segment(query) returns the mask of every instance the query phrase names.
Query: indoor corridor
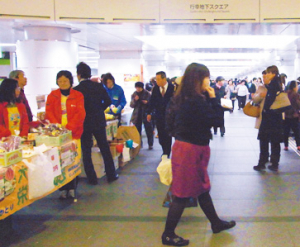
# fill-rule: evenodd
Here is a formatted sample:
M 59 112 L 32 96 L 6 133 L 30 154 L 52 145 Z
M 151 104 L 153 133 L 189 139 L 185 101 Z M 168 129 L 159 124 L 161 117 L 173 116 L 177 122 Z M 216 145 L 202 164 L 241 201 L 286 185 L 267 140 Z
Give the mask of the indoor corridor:
M 225 122 L 226 132 L 224 137 L 215 134 L 210 144 L 211 150 L 211 157 L 209 165 L 209 173 L 212 187 L 211 194 L 220 218 L 227 220 L 234 220 L 238 223 L 235 228 L 213 235 L 209 223 L 200 208 L 186 208 L 175 233 L 190 240 L 190 247 L 214 247 L 218 246 L 251 247 L 285 247 L 300 246 L 300 192 L 299 188 L 300 180 L 300 155 L 293 151 L 291 145 L 289 151 L 284 151 L 282 146 L 280 165 L 278 173 L 267 170 L 262 173 L 253 170 L 253 166 L 257 165 L 259 153 L 259 144 L 257 138 L 257 131 L 254 127 L 255 119 L 244 115 L 242 111 L 236 109 L 232 114 L 225 112 Z M 102 178 L 97 186 L 88 185 L 85 179 L 80 180 L 78 191 L 79 195 L 78 202 L 74 203 L 69 200 L 58 200 L 59 192 L 54 193 L 15 213 L 12 218 L 15 232 L 0 240 L 0 247 L 11 246 L 30 247 L 34 246 L 77 247 L 161 247 L 161 237 L 164 227 L 168 209 L 161 206 L 168 189 L 168 187 L 160 183 L 156 168 L 160 162 L 161 148 L 156 138 L 153 150 L 147 150 L 147 141 L 144 135 L 144 147 L 136 158 L 119 170 L 120 178 L 111 184 L 106 183 L 106 179 Z

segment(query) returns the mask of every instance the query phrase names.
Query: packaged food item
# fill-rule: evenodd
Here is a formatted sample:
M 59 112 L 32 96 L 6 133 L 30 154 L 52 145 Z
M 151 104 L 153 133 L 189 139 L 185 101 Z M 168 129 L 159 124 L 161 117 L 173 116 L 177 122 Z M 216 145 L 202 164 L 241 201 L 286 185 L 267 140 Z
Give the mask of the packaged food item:
M 5 169 L 1 168 L 0 169 L 0 200 L 1 202 L 4 198 L 5 194 L 4 185 Z
M 4 137 L 0 142 L 0 153 L 6 152 L 10 152 L 16 150 L 17 148 L 18 150 L 21 143 L 21 137 L 17 136 L 11 136 L 7 137 Z

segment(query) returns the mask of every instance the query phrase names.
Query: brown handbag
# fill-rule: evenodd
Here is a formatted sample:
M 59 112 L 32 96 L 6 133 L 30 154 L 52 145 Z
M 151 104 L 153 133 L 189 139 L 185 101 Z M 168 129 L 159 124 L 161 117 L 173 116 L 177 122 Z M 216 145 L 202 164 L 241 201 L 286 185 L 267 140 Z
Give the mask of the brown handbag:
M 256 118 L 260 116 L 260 106 L 258 105 L 253 105 L 253 101 L 249 101 L 245 106 L 243 109 L 244 114 L 251 117 L 256 117 Z

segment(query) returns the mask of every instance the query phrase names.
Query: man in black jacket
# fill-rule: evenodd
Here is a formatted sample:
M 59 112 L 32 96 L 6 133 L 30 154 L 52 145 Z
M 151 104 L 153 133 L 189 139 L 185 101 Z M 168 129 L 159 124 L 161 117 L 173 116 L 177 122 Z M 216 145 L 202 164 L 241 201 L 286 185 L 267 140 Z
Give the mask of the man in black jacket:
M 216 79 L 216 84 L 211 87 L 214 88 L 216 97 L 220 105 L 221 99 L 222 98 L 226 98 L 226 96 L 225 87 L 223 86 L 225 78 L 221 76 L 218 76 Z M 216 121 L 216 125 L 214 127 L 214 133 L 216 136 L 217 132 L 217 128 L 220 127 L 221 138 L 222 137 L 223 137 L 225 133 L 224 116 L 224 109 L 220 107 L 217 111 L 218 119 L 218 121 Z
M 252 99 L 252 95 L 256 92 L 256 88 L 257 78 L 253 78 L 253 80 L 249 82 L 247 86 L 248 86 L 249 94 L 250 92 L 249 96 L 249 99 Z
M 168 133 L 165 128 L 165 118 L 166 108 L 174 92 L 174 86 L 170 83 L 167 82 L 166 73 L 162 71 L 156 73 L 156 81 L 157 85 L 154 86 L 152 92 L 150 99 L 149 106 L 147 110 L 147 121 L 150 122 L 152 117 L 153 112 L 155 111 L 156 124 L 158 132 L 159 142 L 162 147 L 163 151 L 163 155 L 167 155 L 170 156 L 172 143 L 172 137 Z
M 92 161 L 91 154 L 91 149 L 93 144 L 92 137 L 94 135 L 101 152 L 104 162 L 106 175 L 109 183 L 119 178 L 116 173 L 114 163 L 107 140 L 106 131 L 106 123 L 104 111 L 107 107 L 111 105 L 111 100 L 108 94 L 102 84 L 90 80 L 91 74 L 91 68 L 86 64 L 82 62 L 77 65 L 77 77 L 80 84 L 73 89 L 81 92 L 84 96 L 84 102 L 86 114 L 83 133 L 81 137 L 81 144 L 84 167 L 88 180 L 89 184 L 96 185 L 97 183 L 97 178 Z

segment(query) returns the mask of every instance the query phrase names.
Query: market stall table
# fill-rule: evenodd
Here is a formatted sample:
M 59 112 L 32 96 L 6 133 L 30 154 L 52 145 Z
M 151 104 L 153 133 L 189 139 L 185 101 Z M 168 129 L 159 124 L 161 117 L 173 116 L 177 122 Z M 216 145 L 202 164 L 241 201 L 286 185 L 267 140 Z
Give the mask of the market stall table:
M 5 221 L 5 219 L 13 214 L 17 211 L 52 193 L 76 178 L 81 172 L 81 159 L 80 140 L 73 140 L 73 141 L 66 143 L 59 147 L 51 147 L 46 151 L 44 152 L 25 159 L 17 163 L 0 169 L 5 172 L 0 175 L 0 232 L 3 227 L 4 222 L 9 222 L 9 220 Z M 50 165 L 50 171 L 52 171 L 51 185 L 50 190 L 40 195 L 39 194 L 46 185 L 47 178 L 42 178 L 42 182 L 39 187 L 34 185 L 35 188 L 30 187 L 30 184 L 35 184 L 29 179 L 36 171 L 32 172 L 28 166 L 38 160 L 40 164 L 41 159 L 45 159 L 46 156 L 48 160 L 48 166 Z

